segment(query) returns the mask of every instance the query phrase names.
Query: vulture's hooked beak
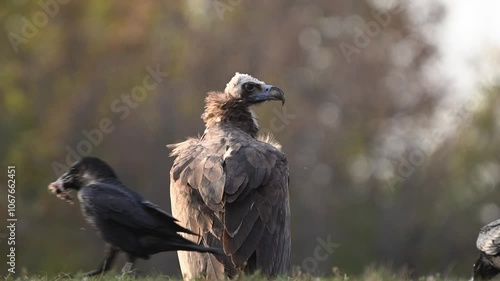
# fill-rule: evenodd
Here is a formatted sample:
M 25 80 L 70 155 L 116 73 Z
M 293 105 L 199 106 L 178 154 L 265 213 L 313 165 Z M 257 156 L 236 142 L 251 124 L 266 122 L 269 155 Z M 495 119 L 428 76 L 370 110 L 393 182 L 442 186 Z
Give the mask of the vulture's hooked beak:
M 284 105 L 285 101 L 285 97 L 284 93 L 280 88 L 270 85 L 264 85 L 262 91 L 257 92 L 253 94 L 248 97 L 254 102 L 261 102 L 271 100 L 278 100 L 282 101 L 282 105 Z

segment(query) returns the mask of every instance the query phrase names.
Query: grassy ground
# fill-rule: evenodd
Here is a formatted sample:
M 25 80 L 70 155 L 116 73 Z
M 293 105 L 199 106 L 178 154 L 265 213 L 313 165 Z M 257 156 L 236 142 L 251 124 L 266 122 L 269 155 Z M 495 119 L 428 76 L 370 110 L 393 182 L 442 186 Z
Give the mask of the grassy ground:
M 318 277 L 296 271 L 289 277 L 280 277 L 273 279 L 277 281 L 334 281 L 393 281 L 446 281 L 465 281 L 470 279 L 466 278 L 445 277 L 437 275 L 430 275 L 421 277 L 414 279 L 408 278 L 406 272 L 393 272 L 384 268 L 367 268 L 364 273 L 359 276 L 349 276 L 339 273 L 333 274 L 332 276 Z M 145 281 L 168 280 L 177 280 L 164 275 L 159 274 L 155 275 L 136 277 L 129 275 L 114 275 L 112 272 L 105 275 L 91 278 L 87 280 L 120 281 Z M 23 280 L 44 281 L 54 281 L 59 280 L 63 281 L 82 280 L 86 279 L 79 275 L 71 278 L 62 274 L 59 276 L 52 277 L 42 276 L 26 276 L 14 278 L 12 277 L 7 277 L 5 281 L 19 281 Z M 266 280 L 266 278 L 257 274 L 255 275 L 237 277 L 235 280 L 240 281 L 257 281 Z

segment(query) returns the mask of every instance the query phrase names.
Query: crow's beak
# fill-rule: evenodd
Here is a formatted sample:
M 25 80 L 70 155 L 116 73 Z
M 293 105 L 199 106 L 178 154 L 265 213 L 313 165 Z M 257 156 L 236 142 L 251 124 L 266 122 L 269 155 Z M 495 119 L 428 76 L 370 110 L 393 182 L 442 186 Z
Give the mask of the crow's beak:
M 60 178 L 56 180 L 56 181 L 49 184 L 48 189 L 51 193 L 56 195 L 64 192 L 65 190 L 62 180 Z
M 251 95 L 250 98 L 253 102 L 261 102 L 271 100 L 278 100 L 282 101 L 282 105 L 284 105 L 285 101 L 285 97 L 284 93 L 280 88 L 270 85 L 263 85 L 263 90 Z
M 56 197 L 62 200 L 66 201 L 71 204 L 74 204 L 73 199 L 71 195 L 69 194 L 69 190 L 65 188 L 62 179 L 61 180 L 62 177 L 61 177 L 55 181 L 49 184 L 48 189 L 52 194 L 56 195 Z

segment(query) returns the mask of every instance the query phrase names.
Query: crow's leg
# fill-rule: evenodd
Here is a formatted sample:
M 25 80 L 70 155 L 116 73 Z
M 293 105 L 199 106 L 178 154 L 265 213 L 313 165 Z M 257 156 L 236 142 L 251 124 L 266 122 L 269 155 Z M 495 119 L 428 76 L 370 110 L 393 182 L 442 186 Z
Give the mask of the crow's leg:
M 125 273 L 130 273 L 132 270 L 136 259 L 135 256 L 131 255 L 132 254 L 127 254 L 127 261 L 123 267 L 122 269 L 122 273 L 127 274 Z
M 104 259 L 97 269 L 88 272 L 83 275 L 86 276 L 92 276 L 100 274 L 105 272 L 108 271 L 111 267 L 115 259 L 116 255 L 119 251 L 119 249 L 115 247 L 110 244 L 106 244 L 105 247 Z

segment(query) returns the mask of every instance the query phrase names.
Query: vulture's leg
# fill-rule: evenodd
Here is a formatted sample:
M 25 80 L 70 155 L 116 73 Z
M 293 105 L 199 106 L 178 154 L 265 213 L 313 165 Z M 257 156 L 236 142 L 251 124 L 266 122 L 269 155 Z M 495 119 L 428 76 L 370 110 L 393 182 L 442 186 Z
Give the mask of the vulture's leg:
M 105 250 L 104 259 L 97 269 L 88 272 L 83 275 L 86 276 L 92 276 L 97 275 L 103 273 L 107 271 L 111 268 L 112 264 L 115 259 L 117 253 L 118 253 L 119 249 L 115 247 L 110 244 L 106 244 L 105 246 Z
M 122 273 L 125 274 L 130 273 L 132 271 L 135 261 L 136 258 L 132 255 L 131 254 L 127 254 L 127 261 L 123 267 L 122 269 Z

